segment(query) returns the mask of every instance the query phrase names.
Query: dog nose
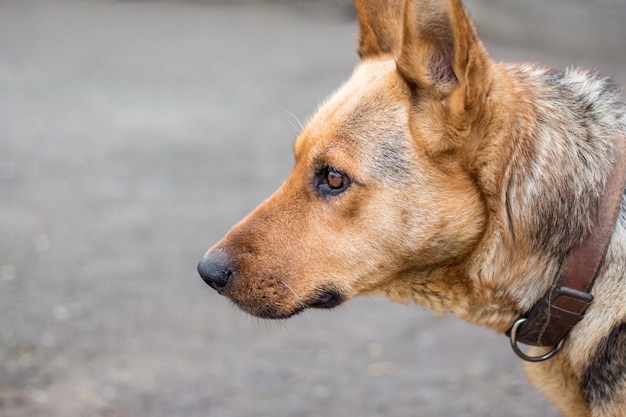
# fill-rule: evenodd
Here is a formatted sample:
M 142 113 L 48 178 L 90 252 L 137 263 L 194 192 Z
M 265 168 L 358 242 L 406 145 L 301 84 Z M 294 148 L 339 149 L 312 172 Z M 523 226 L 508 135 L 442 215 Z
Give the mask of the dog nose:
M 204 256 L 198 264 L 197 269 L 199 274 L 206 283 L 218 292 L 224 289 L 232 277 L 232 272 L 227 254 L 221 250 L 216 250 Z

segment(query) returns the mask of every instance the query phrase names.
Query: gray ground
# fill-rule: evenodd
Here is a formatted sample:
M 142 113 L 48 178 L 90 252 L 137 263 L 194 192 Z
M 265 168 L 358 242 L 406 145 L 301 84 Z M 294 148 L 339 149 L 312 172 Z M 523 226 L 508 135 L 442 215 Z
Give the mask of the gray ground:
M 452 318 L 436 318 L 415 306 L 395 305 L 383 299 L 357 299 L 332 312 L 308 312 L 285 323 L 250 319 L 208 288 L 196 275 L 195 266 L 202 253 L 236 221 L 276 188 L 292 167 L 291 144 L 296 134 L 289 111 L 302 120 L 348 75 L 355 61 L 356 26 L 348 7 L 283 1 L 263 2 L 64 0 L 0 0 L 0 417 L 50 416 L 54 417 L 123 416 L 127 417 L 370 416 L 557 416 L 555 410 L 525 382 L 520 361 L 511 352 L 505 338 Z M 622 82 L 626 81 L 626 16 L 624 1 L 473 0 L 469 5 L 489 49 L 497 59 L 538 59 L 560 65 L 578 63 L 602 68 Z

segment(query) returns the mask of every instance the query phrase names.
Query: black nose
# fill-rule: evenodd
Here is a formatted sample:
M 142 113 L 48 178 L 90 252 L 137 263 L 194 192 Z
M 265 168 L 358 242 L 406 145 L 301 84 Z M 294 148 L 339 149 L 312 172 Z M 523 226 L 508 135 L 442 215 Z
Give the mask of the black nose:
M 229 264 L 229 259 L 226 253 L 222 250 L 216 250 L 206 255 L 202 258 L 197 267 L 198 272 L 204 281 L 211 287 L 219 292 L 225 288 L 232 276 L 232 271 Z

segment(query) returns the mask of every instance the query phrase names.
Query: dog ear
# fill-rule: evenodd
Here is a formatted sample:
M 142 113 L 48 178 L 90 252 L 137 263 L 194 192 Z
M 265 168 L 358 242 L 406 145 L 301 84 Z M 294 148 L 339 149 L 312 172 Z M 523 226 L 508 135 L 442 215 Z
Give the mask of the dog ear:
M 404 8 L 404 0 L 354 0 L 358 15 L 359 25 L 359 47 L 358 52 L 361 59 L 378 56 L 384 54 L 398 55 L 400 51 L 402 32 L 402 19 Z
M 455 90 L 460 90 L 464 107 L 471 105 L 480 97 L 481 90 L 488 82 L 488 74 L 490 59 L 477 35 L 475 28 L 466 10 L 459 0 L 407 0 L 403 18 L 403 34 L 400 54 L 397 60 L 398 71 L 411 86 L 431 92 L 440 98 L 446 98 Z

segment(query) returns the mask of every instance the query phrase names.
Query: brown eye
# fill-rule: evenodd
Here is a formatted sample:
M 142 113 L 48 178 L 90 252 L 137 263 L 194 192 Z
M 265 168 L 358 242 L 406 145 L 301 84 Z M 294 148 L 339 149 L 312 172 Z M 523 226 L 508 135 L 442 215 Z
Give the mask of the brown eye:
M 327 176 L 327 180 L 328 186 L 332 189 L 337 190 L 342 188 L 346 185 L 347 177 L 341 173 L 333 170 L 329 170 Z
M 345 173 L 330 167 L 324 167 L 316 173 L 314 184 L 318 193 L 323 196 L 335 196 L 340 194 L 346 190 L 350 186 L 351 180 Z

